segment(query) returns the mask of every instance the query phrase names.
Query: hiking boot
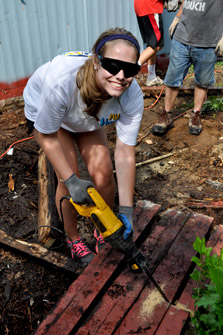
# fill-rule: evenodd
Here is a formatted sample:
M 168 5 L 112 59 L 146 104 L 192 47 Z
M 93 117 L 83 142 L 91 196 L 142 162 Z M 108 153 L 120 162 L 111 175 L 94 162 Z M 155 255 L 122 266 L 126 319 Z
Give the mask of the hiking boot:
M 72 241 L 72 242 L 67 240 L 67 244 L 71 251 L 71 255 L 73 259 L 78 258 L 83 263 L 90 263 L 94 256 L 94 254 L 87 246 L 84 242 L 84 240 L 80 237 L 76 240 Z
M 172 114 L 171 112 L 167 112 L 164 110 L 161 115 L 159 119 L 155 125 L 153 126 L 152 131 L 154 135 L 163 135 L 170 129 L 174 126 L 173 123 L 173 119 Z
M 94 236 L 96 240 L 96 243 L 95 250 L 97 254 L 103 247 L 105 243 L 104 239 L 103 238 L 98 229 L 95 229 L 94 232 Z
M 189 126 L 189 133 L 195 135 L 199 135 L 201 132 L 203 128 L 201 122 L 201 115 L 200 111 L 192 111 L 191 113 L 190 111 Z
M 149 87 L 154 86 L 158 86 L 163 85 L 163 80 L 158 76 L 157 75 L 154 79 L 150 80 L 147 78 L 145 85 Z

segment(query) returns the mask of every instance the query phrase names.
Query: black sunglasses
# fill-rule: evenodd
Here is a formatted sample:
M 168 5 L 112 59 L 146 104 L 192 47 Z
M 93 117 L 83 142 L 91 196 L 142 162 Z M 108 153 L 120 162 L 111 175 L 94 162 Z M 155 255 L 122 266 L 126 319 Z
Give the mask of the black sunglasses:
M 127 78 L 135 76 L 140 70 L 140 65 L 136 63 L 125 62 L 120 60 L 105 57 L 101 57 L 99 56 L 100 65 L 107 71 L 113 75 L 115 75 L 121 71 L 119 70 L 123 70 L 124 74 L 124 77 Z

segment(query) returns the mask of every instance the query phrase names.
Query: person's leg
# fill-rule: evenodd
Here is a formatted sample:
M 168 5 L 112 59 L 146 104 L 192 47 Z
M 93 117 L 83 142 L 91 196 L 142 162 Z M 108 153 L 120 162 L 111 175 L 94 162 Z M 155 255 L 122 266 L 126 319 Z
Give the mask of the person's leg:
M 179 87 L 183 84 L 183 81 L 191 64 L 190 59 L 189 51 L 189 47 L 188 47 L 173 39 L 172 44 L 170 55 L 170 61 L 166 75 L 164 81 L 165 86 L 166 84 L 165 93 L 165 104 L 164 108 L 165 108 L 156 124 L 153 126 L 152 131 L 155 135 L 164 135 L 169 129 L 173 127 L 173 123 L 172 110 L 173 106 L 179 91 Z
M 206 99 L 208 90 L 208 88 L 204 88 L 197 85 L 195 88 L 194 93 L 194 110 L 196 111 L 200 111 L 202 108 L 203 104 Z
M 148 86 L 158 85 L 162 85 L 163 81 L 156 75 L 155 67 L 156 69 L 156 55 L 159 50 L 161 50 L 164 44 L 163 39 L 163 26 L 162 15 L 158 14 L 150 14 L 152 15 L 147 15 L 143 17 L 137 17 L 140 30 L 143 41 L 145 46 L 147 46 L 141 54 L 139 60 L 141 64 L 147 63 L 148 73 L 146 84 Z
M 199 135 L 203 129 L 201 121 L 201 110 L 204 102 L 207 96 L 208 87 L 215 83 L 214 72 L 214 66 L 217 59 L 213 48 L 200 48 L 192 47 L 191 53 L 192 57 L 192 62 L 194 66 L 196 87 L 194 91 L 194 106 L 193 110 L 190 114 L 189 125 L 189 133 L 195 135 Z
M 77 229 L 77 213 L 75 209 L 71 203 L 66 199 L 61 202 L 62 197 L 67 196 L 69 197 L 70 195 L 64 183 L 61 179 L 60 175 L 56 172 L 58 182 L 57 185 L 56 194 L 55 198 L 57 210 L 61 220 L 63 219 L 64 228 L 66 235 L 67 244 L 71 251 L 72 258 L 78 258 L 84 263 L 88 263 L 94 258 L 94 254 L 87 246 L 84 241 L 79 235 Z M 78 171 L 76 151 L 73 137 L 71 133 L 61 128 L 58 132 L 58 138 L 63 149 L 64 154 L 69 165 L 74 173 L 78 175 Z
M 95 131 L 83 133 L 77 133 L 73 134 L 62 129 L 59 132 L 59 139 L 65 153 L 67 160 L 74 172 L 79 176 L 75 144 L 76 143 L 81 155 L 87 166 L 89 173 L 96 188 L 108 205 L 112 208 L 113 206 L 115 187 L 115 183 L 113 173 L 113 168 L 105 132 L 103 128 Z M 77 229 L 77 214 L 74 208 L 66 199 L 62 204 L 64 224 L 66 234 L 71 238 L 67 241 L 71 249 L 72 257 L 76 256 L 82 260 L 80 261 L 89 263 L 92 259 L 94 255 L 88 248 L 84 242 L 79 236 Z M 64 184 L 58 175 L 58 185 L 56 195 L 56 200 L 58 211 L 60 210 L 60 200 L 62 196 L 69 195 L 69 193 Z M 94 232 L 94 235 L 97 241 L 96 248 L 97 252 L 104 243 L 104 242 L 100 234 Z
M 79 134 L 76 138 L 76 142 L 79 149 L 81 155 L 86 164 L 87 168 L 96 189 L 110 208 L 112 209 L 113 207 L 115 191 L 115 182 L 113 172 L 113 167 L 112 163 L 106 134 L 104 128 L 100 128 L 100 129 L 90 133 L 85 133 Z M 104 245 L 104 240 L 99 231 L 96 228 L 94 231 L 94 236 L 96 240 L 96 244 L 95 248 L 97 254 Z
M 173 121 L 172 110 L 174 103 L 179 91 L 179 87 L 170 87 L 166 86 L 165 91 L 165 109 L 161 114 L 160 118 L 156 124 L 154 126 L 152 130 L 154 134 L 158 135 L 162 135 L 164 134 L 170 129 L 174 126 Z
M 149 60 L 148 58 L 147 64 L 148 74 L 146 84 L 147 86 L 162 85 L 163 85 L 163 81 L 160 77 L 156 75 L 156 61 L 157 51 L 161 50 L 160 49 L 158 46 L 155 53 Z
M 91 132 L 87 133 L 80 133 L 75 139 L 81 155 L 85 162 L 95 187 L 107 204 L 113 209 L 114 196 L 115 192 L 115 182 L 113 174 L 113 167 L 112 163 L 106 135 L 104 128 Z
M 142 64 L 147 63 L 147 65 L 154 64 L 156 64 L 156 53 L 161 49 L 159 48 L 153 49 L 152 47 L 148 46 L 148 47 L 144 49 L 140 55 L 139 61 L 141 65 Z
M 164 39 L 163 34 L 164 36 L 162 15 L 158 14 L 153 14 L 155 15 L 148 15 L 149 21 L 150 19 L 151 29 L 152 27 L 151 32 L 147 31 L 150 35 L 150 47 L 152 47 L 154 51 L 154 54 L 153 54 L 149 57 L 147 62 L 148 74 L 146 82 L 146 86 L 150 86 L 163 85 L 163 81 L 160 77 L 156 75 L 156 62 L 157 54 L 162 48 L 164 44 Z
M 78 168 L 76 151 L 74 139 L 72 134 L 64 129 L 61 128 L 58 133 L 58 137 L 64 152 L 67 161 L 72 169 L 76 175 L 79 175 Z M 72 241 L 77 239 L 79 236 L 77 229 L 77 213 L 74 207 L 69 201 L 65 199 L 62 203 L 62 209 L 64 228 L 66 233 Z M 56 191 L 56 195 L 55 197 L 57 210 L 59 215 L 61 219 L 60 206 L 60 199 L 64 196 L 70 196 L 69 192 L 58 174 L 57 173 L 57 178 L 58 182 Z
M 165 104 L 165 109 L 167 112 L 171 112 L 174 105 L 174 103 L 178 95 L 179 89 L 179 87 L 170 87 L 166 86 L 165 91 L 165 101 L 164 106 Z
M 208 89 L 209 88 L 203 88 L 197 85 L 195 88 L 194 93 L 194 106 L 193 111 L 190 112 L 190 116 L 188 125 L 189 127 L 189 133 L 193 135 L 199 135 L 203 129 L 201 121 L 201 112 L 202 107 L 207 95 Z
M 148 71 L 148 75 L 147 77 L 148 81 L 154 80 L 156 76 L 156 54 L 155 54 L 148 60 L 147 65 Z

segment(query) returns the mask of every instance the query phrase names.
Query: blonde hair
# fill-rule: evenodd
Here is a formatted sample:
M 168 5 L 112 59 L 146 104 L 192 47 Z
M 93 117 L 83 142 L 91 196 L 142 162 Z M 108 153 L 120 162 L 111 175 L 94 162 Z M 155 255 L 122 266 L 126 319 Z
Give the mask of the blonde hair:
M 102 92 L 98 85 L 96 81 L 96 72 L 94 68 L 93 58 L 91 56 L 79 70 L 77 74 L 76 82 L 77 86 L 80 90 L 81 96 L 83 101 L 87 106 L 85 110 L 86 113 L 97 118 L 97 113 L 99 112 L 101 105 L 107 101 L 110 98 Z M 133 38 L 138 43 L 135 37 L 128 31 L 123 28 L 111 28 L 101 34 L 96 41 L 93 46 L 92 51 L 92 55 L 96 54 L 95 50 L 99 42 L 107 36 L 119 34 L 123 35 L 127 35 Z M 139 55 L 139 51 L 136 47 L 135 44 L 128 40 L 123 39 L 122 42 L 134 47 L 136 51 L 136 61 L 138 61 Z M 114 42 L 114 40 L 107 42 L 102 46 L 98 52 L 97 56 L 99 55 L 103 57 L 105 51 L 108 44 Z M 99 58 L 95 58 L 96 62 Z

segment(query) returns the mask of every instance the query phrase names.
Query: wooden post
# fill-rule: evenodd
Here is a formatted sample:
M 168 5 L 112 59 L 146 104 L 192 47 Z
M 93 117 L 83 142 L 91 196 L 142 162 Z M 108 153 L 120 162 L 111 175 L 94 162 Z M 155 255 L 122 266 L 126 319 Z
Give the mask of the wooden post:
M 44 152 L 41 149 L 38 162 L 38 194 L 39 192 L 38 201 L 38 238 L 41 243 L 48 246 L 52 244 L 54 240 L 50 236 L 51 226 L 52 226 L 58 223 L 58 217 L 56 209 L 55 198 L 55 185 L 54 172 Z

